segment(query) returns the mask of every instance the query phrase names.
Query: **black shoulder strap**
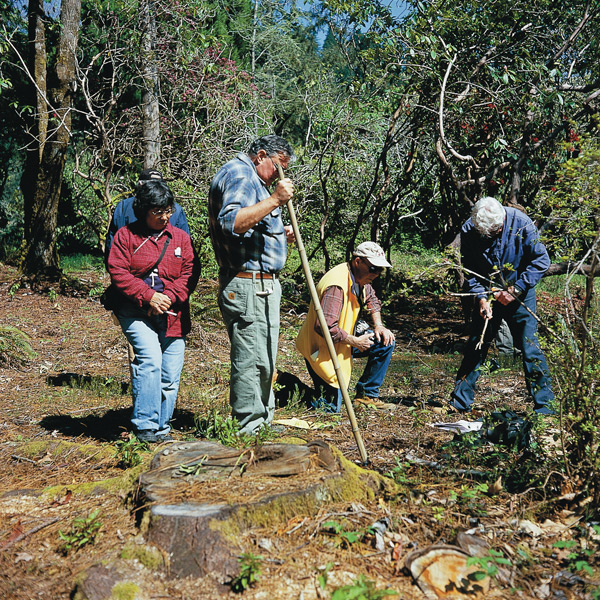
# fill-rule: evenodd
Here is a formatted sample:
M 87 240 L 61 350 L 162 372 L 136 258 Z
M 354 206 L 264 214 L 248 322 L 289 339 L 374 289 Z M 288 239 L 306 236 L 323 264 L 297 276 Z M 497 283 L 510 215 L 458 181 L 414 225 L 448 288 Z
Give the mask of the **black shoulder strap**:
M 164 256 L 168 246 L 171 238 L 167 236 L 161 253 L 158 259 L 154 265 L 150 268 L 142 279 L 144 279 L 157 268 L 159 264 Z

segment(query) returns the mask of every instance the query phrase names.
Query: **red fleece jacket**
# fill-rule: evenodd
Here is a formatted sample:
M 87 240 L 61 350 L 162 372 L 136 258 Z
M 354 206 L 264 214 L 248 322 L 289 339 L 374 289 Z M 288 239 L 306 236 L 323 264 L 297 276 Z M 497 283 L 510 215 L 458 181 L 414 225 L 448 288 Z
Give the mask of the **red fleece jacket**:
M 108 268 L 112 282 L 123 295 L 137 306 L 144 309 L 149 308 L 149 303 L 155 292 L 142 279 L 159 258 L 167 238 L 170 238 L 169 246 L 158 267 L 159 278 L 164 282 L 164 292 L 173 302 L 170 309 L 176 316 L 167 314 L 167 337 L 182 337 L 191 331 L 191 323 L 188 299 L 195 286 L 195 257 L 189 235 L 168 223 L 158 239 L 153 238 L 139 220 L 130 225 L 120 228 L 115 235 L 108 259 Z

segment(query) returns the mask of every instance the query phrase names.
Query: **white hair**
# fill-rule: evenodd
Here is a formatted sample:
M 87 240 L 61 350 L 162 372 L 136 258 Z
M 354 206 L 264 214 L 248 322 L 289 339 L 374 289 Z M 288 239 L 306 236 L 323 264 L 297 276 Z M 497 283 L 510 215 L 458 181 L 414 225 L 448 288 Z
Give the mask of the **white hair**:
M 506 213 L 504 208 L 499 201 L 492 197 L 484 197 L 477 202 L 472 209 L 471 218 L 475 229 L 483 236 L 490 237 L 503 225 Z

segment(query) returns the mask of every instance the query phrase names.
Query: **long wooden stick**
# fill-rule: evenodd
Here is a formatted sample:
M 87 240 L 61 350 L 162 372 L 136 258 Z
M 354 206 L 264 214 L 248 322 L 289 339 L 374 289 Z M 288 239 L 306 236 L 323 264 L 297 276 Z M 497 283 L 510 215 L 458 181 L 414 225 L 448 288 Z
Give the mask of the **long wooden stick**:
M 291 222 L 297 245 L 303 269 L 309 289 L 312 301 L 316 311 L 321 328 L 322 334 L 326 341 L 329 352 L 334 368 L 338 382 L 351 424 L 353 433 L 364 465 L 368 463 L 368 457 L 357 423 L 353 408 L 339 363 L 336 350 L 328 328 L 311 272 L 305 249 L 300 232 L 292 200 L 290 199 L 287 204 Z M 280 179 L 284 178 L 282 166 L 275 162 L 279 175 Z

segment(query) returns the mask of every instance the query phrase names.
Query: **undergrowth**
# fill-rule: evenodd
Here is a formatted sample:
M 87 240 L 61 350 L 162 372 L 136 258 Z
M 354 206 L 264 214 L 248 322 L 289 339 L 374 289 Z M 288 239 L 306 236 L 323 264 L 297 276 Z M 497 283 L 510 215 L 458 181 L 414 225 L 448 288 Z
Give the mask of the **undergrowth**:
M 12 368 L 21 366 L 35 357 L 35 353 L 31 346 L 29 336 L 17 328 L 9 325 L 2 325 L 0 328 L 0 365 Z

